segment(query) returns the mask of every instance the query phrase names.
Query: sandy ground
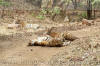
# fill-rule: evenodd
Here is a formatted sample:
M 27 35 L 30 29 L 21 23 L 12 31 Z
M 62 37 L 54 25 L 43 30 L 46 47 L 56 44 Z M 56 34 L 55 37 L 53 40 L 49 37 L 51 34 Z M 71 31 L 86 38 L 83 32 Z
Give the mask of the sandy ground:
M 81 26 L 76 26 L 76 28 L 72 26 L 69 27 L 65 26 L 65 23 L 59 24 L 47 24 L 47 26 L 48 28 L 48 25 L 57 26 L 57 25 L 61 27 L 57 28 L 60 30 L 58 31 L 67 31 L 80 38 L 72 42 L 67 46 L 63 47 L 47 47 L 33 46 L 29 47 L 27 46 L 29 41 L 29 39 L 34 38 L 38 36 L 39 35 L 34 33 L 34 32 L 29 34 L 29 33 L 24 36 L 23 37 L 19 35 L 19 37 L 18 35 L 16 39 L 15 37 L 17 36 L 15 36 L 12 38 L 4 37 L 4 39 L 3 40 L 1 36 L 0 41 L 0 66 L 100 66 L 100 33 L 99 35 L 100 31 L 100 24 L 99 22 L 94 25 L 90 26 L 84 26 L 80 28 L 79 27 Z M 39 33 L 38 31 L 37 33 Z M 25 34 L 21 34 L 23 35 Z M 46 27 L 46 24 L 45 25 Z M 63 26 L 65 27 L 62 27 Z

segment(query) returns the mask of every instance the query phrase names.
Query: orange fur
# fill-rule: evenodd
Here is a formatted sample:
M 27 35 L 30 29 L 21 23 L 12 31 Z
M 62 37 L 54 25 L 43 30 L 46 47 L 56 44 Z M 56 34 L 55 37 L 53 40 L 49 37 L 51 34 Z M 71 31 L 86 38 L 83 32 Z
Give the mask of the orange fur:
M 44 46 L 46 46 L 50 43 L 47 41 L 43 41 L 39 43 L 41 44 L 39 45 Z
M 47 41 L 37 42 L 37 41 L 33 43 L 35 44 L 32 44 L 31 40 L 28 45 L 29 46 L 44 46 L 55 47 L 59 47 L 63 46 L 63 42 L 61 40 L 55 39 L 51 39 L 53 40 Z
M 62 36 L 59 35 L 62 33 L 56 32 L 57 28 L 55 27 L 53 27 L 49 29 L 47 33 L 47 35 L 48 35 L 54 38 L 58 38 Z
M 49 34 L 50 36 L 54 38 L 59 37 L 60 34 L 56 32 L 53 32 Z
M 72 41 L 76 39 L 79 39 L 68 32 L 62 32 L 64 33 L 56 32 L 55 30 L 55 32 L 51 30 L 50 31 L 49 30 L 47 34 L 50 36 L 48 37 L 49 39 L 44 40 L 40 42 L 39 43 L 37 39 L 36 42 L 32 42 L 35 43 L 32 45 L 39 46 L 47 46 L 54 47 L 58 47 L 65 46 L 63 44 L 65 43 L 62 43 L 66 40 Z M 51 37 L 51 38 L 50 39 L 50 37 Z
M 75 36 L 74 36 L 70 33 L 66 32 L 65 31 L 62 35 L 65 40 L 73 41 L 74 40 L 79 38 Z
M 53 47 L 59 47 L 63 46 L 63 41 L 62 40 L 54 39 L 50 41 L 48 46 Z
M 52 27 L 48 32 L 47 34 L 52 37 L 58 39 L 58 38 L 62 40 L 67 40 L 72 41 L 76 39 L 78 38 L 74 36 L 68 32 L 62 32 L 64 33 L 56 32 L 56 29 L 58 28 Z

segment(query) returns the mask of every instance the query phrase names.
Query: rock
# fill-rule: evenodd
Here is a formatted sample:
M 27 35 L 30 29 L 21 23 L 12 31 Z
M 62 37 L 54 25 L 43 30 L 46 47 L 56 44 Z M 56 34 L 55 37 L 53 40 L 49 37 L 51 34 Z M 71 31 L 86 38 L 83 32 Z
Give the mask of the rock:
M 82 21 L 83 26 L 84 25 L 90 26 L 94 24 L 94 20 L 90 20 L 84 19 Z
M 84 59 L 80 57 L 72 57 L 71 56 L 70 61 L 83 61 Z
M 96 18 L 98 19 L 95 19 L 96 22 L 100 22 L 100 18 Z
M 19 24 L 8 24 L 7 28 L 8 26 L 8 29 L 14 29 L 19 27 Z
M 0 26 L 0 35 L 4 34 L 4 32 L 5 34 L 7 30 L 6 29 L 4 26 Z
M 27 23 L 26 28 L 38 29 L 40 26 L 41 25 L 35 24 L 28 24 Z
M 69 19 L 67 15 L 64 20 L 64 22 L 69 22 Z
M 63 46 L 66 46 L 70 44 L 72 42 L 68 41 L 67 42 L 63 42 Z
M 32 24 L 28 24 L 27 23 L 26 28 L 32 28 L 33 27 Z

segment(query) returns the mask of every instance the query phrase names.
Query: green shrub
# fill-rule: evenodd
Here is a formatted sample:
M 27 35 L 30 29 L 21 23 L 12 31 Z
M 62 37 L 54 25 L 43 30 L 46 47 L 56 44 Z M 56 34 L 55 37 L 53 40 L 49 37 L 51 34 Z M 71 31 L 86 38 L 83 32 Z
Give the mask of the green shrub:
M 39 19 L 43 19 L 46 18 L 42 15 L 39 15 L 35 17 Z
M 82 12 L 79 16 L 81 18 L 87 18 L 87 13 L 86 12 Z
M 40 12 L 40 14 L 46 15 L 47 14 L 47 10 L 46 9 L 42 9 Z
M 3 0 L 0 0 L 0 5 L 5 6 L 10 6 L 12 4 L 9 2 L 7 2 Z
M 34 16 L 34 13 L 32 13 L 32 16 Z
M 48 15 L 52 17 L 56 14 L 60 14 L 60 8 L 59 7 L 55 7 L 51 9 L 47 8 L 45 8 L 41 9 L 41 10 L 38 16 L 35 17 L 41 19 L 46 19 L 44 18 Z
M 53 10 L 53 13 L 58 14 L 60 14 L 60 8 L 59 7 L 55 7 Z

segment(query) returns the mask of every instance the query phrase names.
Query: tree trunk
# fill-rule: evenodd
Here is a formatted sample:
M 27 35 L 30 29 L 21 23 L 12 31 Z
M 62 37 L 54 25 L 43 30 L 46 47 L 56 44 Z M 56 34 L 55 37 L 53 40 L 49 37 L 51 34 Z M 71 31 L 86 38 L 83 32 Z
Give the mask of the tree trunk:
M 73 6 L 74 4 L 74 9 L 77 9 L 77 1 L 76 0 L 72 0 Z
M 49 0 L 48 4 L 47 5 L 48 8 L 52 8 L 53 6 L 53 4 L 54 0 Z
M 41 8 L 52 8 L 54 0 L 42 0 Z
M 96 11 L 94 7 L 94 19 L 96 16 Z
M 42 0 L 41 8 L 47 8 L 48 0 Z
M 3 8 L 1 16 L 2 19 L 5 15 L 5 11 L 4 13 L 5 10 Z
M 87 15 L 88 19 L 91 19 L 92 17 L 92 7 L 91 0 L 87 0 Z

